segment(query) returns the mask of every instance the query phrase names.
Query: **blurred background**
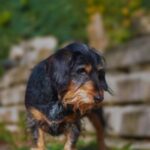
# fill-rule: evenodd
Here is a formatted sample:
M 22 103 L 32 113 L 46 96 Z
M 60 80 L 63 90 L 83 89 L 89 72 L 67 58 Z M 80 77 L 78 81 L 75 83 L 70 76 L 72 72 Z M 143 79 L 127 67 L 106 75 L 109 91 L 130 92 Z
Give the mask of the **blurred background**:
M 150 150 L 150 10 L 150 1 L 146 0 L 76 0 L 14 0 L 8 1 L 4 0 L 0 0 L 0 150 L 29 150 L 32 141 L 26 125 L 26 115 L 24 105 L 24 96 L 27 80 L 31 70 L 34 65 L 54 52 L 59 47 L 61 47 L 73 41 L 81 41 L 101 51 L 106 58 L 107 64 L 107 80 L 114 94 L 113 95 L 105 94 L 104 109 L 104 114 L 107 125 L 105 131 L 105 139 L 108 149 L 113 150 Z M 85 128 L 78 143 L 79 150 L 97 150 L 95 133 L 91 124 L 86 118 L 82 123 Z M 47 149 L 57 150 L 61 150 L 64 142 L 64 137 L 52 138 L 49 136 L 46 140 L 51 141 L 51 145 L 47 144 Z

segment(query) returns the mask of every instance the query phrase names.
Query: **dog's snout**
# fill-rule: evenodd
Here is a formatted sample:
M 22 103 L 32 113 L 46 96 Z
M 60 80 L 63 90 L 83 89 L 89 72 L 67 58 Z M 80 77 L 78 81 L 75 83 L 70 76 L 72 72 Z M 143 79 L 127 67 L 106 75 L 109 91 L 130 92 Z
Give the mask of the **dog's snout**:
M 103 96 L 102 96 L 98 94 L 99 95 L 94 96 L 94 98 L 95 102 L 99 102 L 103 100 Z
M 101 102 L 104 98 L 104 91 L 102 90 L 100 90 L 94 97 L 95 102 Z

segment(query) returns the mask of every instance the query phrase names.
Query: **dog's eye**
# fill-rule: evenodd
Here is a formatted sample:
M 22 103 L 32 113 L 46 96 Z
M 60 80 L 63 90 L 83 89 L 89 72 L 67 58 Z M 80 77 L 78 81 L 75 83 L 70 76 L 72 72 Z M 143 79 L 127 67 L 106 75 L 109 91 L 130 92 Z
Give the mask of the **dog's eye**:
M 81 74 L 86 73 L 85 68 L 79 68 L 77 71 L 77 73 Z

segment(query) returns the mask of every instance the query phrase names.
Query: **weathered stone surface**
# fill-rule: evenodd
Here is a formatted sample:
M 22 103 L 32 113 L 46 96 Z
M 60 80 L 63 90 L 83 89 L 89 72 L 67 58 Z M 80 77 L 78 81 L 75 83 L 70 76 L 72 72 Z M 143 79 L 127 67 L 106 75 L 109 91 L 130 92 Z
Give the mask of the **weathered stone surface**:
M 12 60 L 19 62 L 21 62 L 21 64 L 28 63 L 26 64 L 31 63 L 36 60 L 40 60 L 37 58 L 43 56 L 45 57 L 44 53 L 49 54 L 56 48 L 58 42 L 57 39 L 51 36 L 47 37 L 39 37 L 32 39 L 31 40 L 22 42 L 20 45 L 17 45 L 13 46 L 11 50 L 10 49 L 10 53 L 9 58 Z M 50 55 L 46 55 L 46 57 L 48 56 Z M 43 57 L 42 58 L 43 60 Z
M 127 106 L 121 107 L 117 106 L 113 107 L 106 107 L 104 108 L 105 116 L 107 120 L 107 123 L 109 127 L 107 131 L 108 131 L 108 134 L 114 135 L 118 135 L 130 137 L 150 137 L 150 107 L 147 105 L 144 105 L 140 106 Z
M 132 102 L 130 103 L 137 102 L 141 102 L 150 101 L 150 91 L 149 93 L 150 85 L 150 71 L 146 71 L 148 72 L 138 72 L 130 74 L 124 75 L 108 75 L 107 77 L 107 81 L 110 87 L 113 91 L 114 95 L 110 95 L 109 93 L 105 93 L 105 99 L 104 103 L 110 102 L 111 103 L 116 102 L 123 103 L 127 103 Z
M 0 104 L 4 106 L 5 105 L 13 105 L 22 104 L 24 103 L 25 91 L 25 85 L 20 85 L 7 89 L 5 89 L 0 92 Z
M 25 83 L 26 82 L 28 78 L 30 73 L 30 69 L 29 69 L 25 67 L 17 67 L 19 68 L 15 68 L 7 72 L 2 78 L 0 82 L 1 82 L 0 87 L 0 89 L 9 88 L 7 87 L 13 86 L 19 84 Z
M 0 107 L 0 122 L 6 122 L 4 123 L 10 122 L 15 123 L 19 121 L 19 108 L 17 107 L 11 107 L 5 108 L 7 107 Z
M 129 139 L 124 139 L 119 137 L 115 138 L 117 137 L 107 137 L 105 140 L 106 144 L 109 148 L 111 150 L 113 149 L 111 148 L 115 149 L 119 149 L 117 148 L 121 149 L 125 149 L 123 148 L 128 146 L 131 150 L 150 150 L 150 142 L 147 140 L 141 140 L 137 141 L 139 140 Z
M 146 63 L 150 63 L 150 36 L 145 37 L 141 38 L 140 38 L 130 42 L 117 49 L 113 50 L 109 52 L 105 53 L 105 55 L 107 62 L 108 69 L 112 69 L 128 67 L 132 67 L 134 65 L 142 64 Z
M 140 34 L 145 35 L 146 34 L 147 36 L 150 32 L 150 14 L 148 14 L 150 13 L 146 14 L 143 12 L 137 12 L 133 19 L 132 18 L 133 25 L 138 34 L 142 35 Z
M 127 140 L 117 137 L 119 138 L 113 137 L 105 137 L 105 142 L 109 150 L 116 149 L 121 149 L 127 145 L 133 143 L 129 140 Z
M 90 133 L 94 133 L 95 131 L 95 129 L 92 124 L 86 116 L 85 118 L 83 118 L 82 122 L 82 126 L 86 131 Z
M 150 48 L 150 36 L 148 36 L 131 42 L 117 50 L 110 52 L 106 53 L 106 59 L 109 71 L 107 77 L 108 83 L 114 92 L 114 95 L 112 96 L 105 92 L 104 108 L 105 116 L 107 123 L 106 129 L 107 129 L 106 143 L 110 148 L 115 147 L 120 148 L 130 143 L 133 150 L 150 150 L 150 144 L 146 141 L 141 139 L 150 138 L 150 106 L 149 108 L 150 94 L 149 90 L 150 88 Z M 52 40 L 52 43 L 49 42 L 49 38 L 45 39 L 38 38 L 24 42 L 17 46 L 14 46 L 10 57 L 15 63 L 16 67 L 8 71 L 0 81 L 0 122 L 6 123 L 6 129 L 12 132 L 19 132 L 18 123 L 20 118 L 25 121 L 25 114 L 24 107 L 22 103 L 24 99 L 24 93 L 27 79 L 33 66 L 43 59 L 49 56 L 55 48 L 57 46 L 57 42 Z M 82 123 L 83 128 L 88 132 L 94 133 L 95 131 L 91 123 L 90 123 L 86 117 Z M 85 131 L 83 135 L 83 140 L 87 141 L 91 141 L 91 136 L 85 136 Z M 60 136 L 59 140 L 64 140 L 64 136 Z M 140 140 L 138 141 L 136 140 L 137 136 Z M 125 75 L 122 71 L 126 71 Z M 126 74 L 129 70 L 130 74 Z M 145 101 L 147 103 L 144 105 Z M 112 103 L 115 105 L 110 105 Z M 133 105 L 136 103 L 137 105 Z M 10 105 L 14 105 L 13 107 Z M 129 139 L 126 137 L 130 137 Z
M 2 142 L 0 145 L 0 150 L 10 150 L 11 147 L 9 147 L 11 146 L 5 143 L 3 144 Z
M 17 46 L 12 46 L 11 50 L 10 51 L 9 58 L 12 60 L 17 61 L 21 61 L 21 60 L 25 53 L 25 50 L 23 46 L 21 45 L 15 45 Z
M 39 50 L 28 50 L 25 54 L 20 63 L 20 64 L 24 66 L 29 66 L 27 67 L 32 69 L 37 63 L 38 63 L 42 60 L 48 57 L 52 54 L 52 51 L 48 49 L 40 49 L 42 50 L 37 51 Z
M 19 132 L 19 126 L 14 124 L 9 124 L 4 127 L 9 131 L 13 133 L 14 132 Z
M 47 37 L 38 37 L 31 40 L 30 40 L 28 45 L 30 46 L 28 47 L 32 47 L 31 48 L 36 50 L 39 51 L 42 49 L 46 49 L 53 50 L 55 49 L 58 43 L 57 39 L 54 37 L 51 36 Z
M 150 150 L 150 142 L 145 140 L 146 141 L 138 142 L 140 141 L 135 141 L 133 144 L 132 142 L 131 149 L 136 150 Z

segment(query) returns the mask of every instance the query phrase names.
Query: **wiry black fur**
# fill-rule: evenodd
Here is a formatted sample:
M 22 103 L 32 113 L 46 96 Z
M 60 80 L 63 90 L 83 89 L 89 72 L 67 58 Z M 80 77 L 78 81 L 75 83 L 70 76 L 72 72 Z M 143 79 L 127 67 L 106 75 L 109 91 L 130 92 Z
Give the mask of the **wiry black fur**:
M 69 114 L 73 112 L 71 107 L 65 108 L 62 104 L 60 98 L 59 100 L 59 95 L 63 95 L 72 76 L 77 79 L 82 85 L 85 82 L 86 78 L 82 77 L 77 77 L 77 75 L 71 73 L 75 72 L 74 68 L 78 67 L 78 65 L 84 63 L 90 63 L 96 71 L 96 64 L 100 64 L 104 65 L 104 61 L 103 57 L 94 50 L 90 48 L 84 44 L 78 43 L 72 43 L 66 47 L 57 51 L 56 53 L 41 62 L 33 69 L 27 85 L 26 93 L 25 98 L 25 105 L 28 110 L 32 107 L 36 108 L 46 116 L 49 120 L 53 121 L 57 121 L 62 119 Z M 47 132 L 53 135 L 58 135 L 64 132 L 65 128 L 72 127 L 72 125 L 68 124 L 61 124 L 61 127 L 59 124 L 55 123 L 50 126 L 45 123 L 36 121 L 30 116 L 30 120 L 32 120 L 31 127 L 33 131 L 36 136 L 36 127 L 41 126 Z M 95 84 L 96 88 L 102 88 L 105 90 L 109 90 L 105 78 L 105 69 L 98 71 L 99 76 L 94 72 L 90 75 Z M 102 109 L 98 110 L 92 110 L 96 113 L 97 111 L 101 121 L 103 121 L 101 113 Z M 78 130 L 80 130 L 78 123 L 74 122 Z M 75 130 L 76 128 L 72 129 Z

